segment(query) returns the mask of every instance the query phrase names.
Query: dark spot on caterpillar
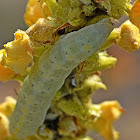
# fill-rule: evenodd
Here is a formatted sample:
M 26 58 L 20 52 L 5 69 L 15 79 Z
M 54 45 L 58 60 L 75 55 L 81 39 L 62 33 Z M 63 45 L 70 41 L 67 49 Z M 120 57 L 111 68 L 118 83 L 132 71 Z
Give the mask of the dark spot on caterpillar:
M 83 44 L 82 44 L 83 46 L 85 45 Z
M 43 90 L 42 93 L 44 93 Z
M 49 88 L 48 89 L 49 91 Z
M 68 54 L 67 51 L 66 54 Z
M 52 61 L 51 63 L 53 64 L 55 62 Z
M 71 49 L 71 48 L 70 47 L 70 49 Z
M 33 105 L 38 105 L 36 104 L 35 104 Z
M 90 52 L 89 50 L 88 52 Z
M 70 68 L 68 66 L 65 68 Z
M 88 39 L 88 44 L 90 42 Z
M 55 57 L 56 59 L 56 56 Z
M 33 77 L 33 79 L 34 79 L 34 78 Z
M 32 83 L 32 88 L 34 86 Z
M 58 30 L 58 34 L 63 35 L 65 32 L 65 28 L 61 28 L 63 29 Z
M 43 72 L 42 73 L 43 75 Z
M 45 67 L 44 64 L 43 67 Z

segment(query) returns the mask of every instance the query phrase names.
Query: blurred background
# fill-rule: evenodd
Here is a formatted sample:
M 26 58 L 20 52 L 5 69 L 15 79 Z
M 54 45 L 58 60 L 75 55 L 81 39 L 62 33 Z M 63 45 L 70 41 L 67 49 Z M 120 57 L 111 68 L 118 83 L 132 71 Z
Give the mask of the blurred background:
M 103 71 L 102 76 L 103 82 L 107 85 L 108 89 L 107 91 L 100 90 L 95 93 L 93 97 L 94 104 L 95 103 L 99 103 L 106 100 L 118 100 L 122 106 L 126 111 L 122 116 L 115 124 L 116 129 L 120 132 L 120 139 L 118 140 L 139 140 L 140 138 L 140 83 L 140 77 L 139 73 L 140 69 L 140 50 L 135 53 L 128 53 L 124 51 L 117 46 L 112 46 L 108 51 L 110 55 L 117 57 L 118 59 L 116 66 L 117 67 L 107 70 Z M 0 0 L 0 48 L 3 48 L 3 44 L 14 39 L 14 37 L 13 33 L 18 29 L 26 30 L 27 28 L 26 23 L 25 25 L 23 16 L 25 11 L 27 0 L 11 0 L 13 1 L 5 0 Z M 4 82 L 0 82 L 0 103 L 4 100 L 5 96 L 11 95 L 10 96 L 16 97 L 16 91 L 19 87 L 18 83 L 14 81 Z M 117 23 L 116 26 L 119 26 L 125 19 L 126 21 L 126 17 L 123 17 L 120 21 L 120 23 Z M 98 140 L 103 139 L 99 136 L 97 135 L 94 137 Z

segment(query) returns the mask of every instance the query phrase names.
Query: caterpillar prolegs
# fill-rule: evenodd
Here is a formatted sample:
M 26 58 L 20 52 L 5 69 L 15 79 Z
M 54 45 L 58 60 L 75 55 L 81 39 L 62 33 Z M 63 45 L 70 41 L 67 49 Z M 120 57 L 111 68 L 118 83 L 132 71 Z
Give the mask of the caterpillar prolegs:
M 97 52 L 101 47 L 109 35 L 113 28 L 113 26 L 110 19 L 104 19 L 99 22 L 95 24 L 85 27 L 77 31 L 69 33 L 60 37 L 56 43 L 49 51 L 45 51 L 40 58 L 37 64 L 34 65 L 30 73 L 26 78 L 19 92 L 18 97 L 17 103 L 15 109 L 10 118 L 10 130 L 12 134 L 21 139 L 26 137 L 35 133 L 37 129 L 43 122 L 48 109 L 49 109 L 51 102 L 56 93 L 62 86 L 66 78 L 77 65 L 85 60 L 90 56 Z

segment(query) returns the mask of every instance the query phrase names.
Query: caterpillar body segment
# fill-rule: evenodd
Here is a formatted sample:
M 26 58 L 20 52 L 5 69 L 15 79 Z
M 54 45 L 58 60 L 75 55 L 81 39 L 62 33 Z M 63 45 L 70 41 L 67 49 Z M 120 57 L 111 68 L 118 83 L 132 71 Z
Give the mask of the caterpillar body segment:
M 34 65 L 30 74 L 26 78 L 21 89 L 20 90 L 18 96 L 18 100 L 14 111 L 11 116 L 10 121 L 10 130 L 12 134 L 21 139 L 25 138 L 35 133 L 38 128 L 43 122 L 48 109 L 49 109 L 52 100 L 56 93 L 62 86 L 64 82 L 67 77 L 76 66 L 98 51 L 101 47 L 111 32 L 113 28 L 113 26 L 110 19 L 104 19 L 97 23 L 83 28 L 78 31 L 72 32 L 59 38 L 59 39 L 56 43 L 49 51 L 45 51 L 40 58 L 37 64 Z

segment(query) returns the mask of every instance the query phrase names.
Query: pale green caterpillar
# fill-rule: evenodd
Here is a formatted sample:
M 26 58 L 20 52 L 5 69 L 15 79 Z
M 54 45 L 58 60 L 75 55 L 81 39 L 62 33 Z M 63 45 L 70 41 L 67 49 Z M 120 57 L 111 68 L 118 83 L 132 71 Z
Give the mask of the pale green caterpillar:
M 38 128 L 43 122 L 45 118 L 47 111 L 49 108 L 52 100 L 56 93 L 62 86 L 66 78 L 77 65 L 85 60 L 90 56 L 97 52 L 101 47 L 111 32 L 113 28 L 113 26 L 110 19 L 104 19 L 99 22 L 83 28 L 78 31 L 72 32 L 65 35 L 61 36 L 54 46 L 48 51 L 45 51 L 40 58 L 37 64 L 34 65 L 30 74 L 26 78 L 19 92 L 18 97 L 17 103 L 15 109 L 10 118 L 10 130 L 12 134 L 21 139 L 25 138 L 30 135 L 34 134 Z

